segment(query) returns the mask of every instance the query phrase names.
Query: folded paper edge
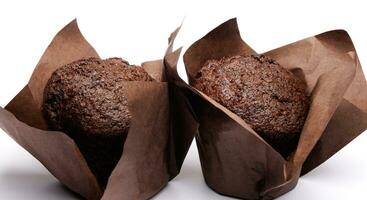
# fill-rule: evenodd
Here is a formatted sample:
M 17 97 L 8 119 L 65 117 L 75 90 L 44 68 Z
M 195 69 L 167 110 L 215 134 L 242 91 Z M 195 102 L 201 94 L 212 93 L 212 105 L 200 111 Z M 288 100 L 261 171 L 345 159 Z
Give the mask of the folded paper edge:
M 22 126 L 24 130 L 24 128 L 34 130 L 41 133 L 50 132 L 57 134 L 61 137 L 63 137 L 70 145 L 74 146 L 74 153 L 78 155 L 82 158 L 83 158 L 78 148 L 72 139 L 71 139 L 66 135 L 62 132 L 56 131 L 46 131 L 32 127 L 19 120 L 9 111 L 1 107 L 0 106 L 0 111 L 1 115 L 8 116 L 9 119 L 10 117 L 12 125 L 15 121 L 19 126 Z M 100 189 L 94 176 L 88 178 L 95 179 L 91 183 L 90 187 L 94 188 L 94 189 L 90 191 L 94 193 L 95 194 L 89 193 L 89 194 L 79 190 L 76 190 L 73 185 L 67 182 L 62 181 L 62 182 L 68 189 L 86 197 L 89 199 L 98 199 L 98 197 L 102 196 L 102 192 Z M 50 173 L 54 175 L 57 179 L 62 180 L 62 178 L 51 168 L 43 161 L 38 158 L 37 154 L 32 151 L 32 147 L 26 146 L 24 146 L 20 139 L 14 135 L 10 134 L 2 125 L 1 127 L 4 131 L 6 133 L 17 143 L 23 148 L 27 151 L 43 165 Z M 85 161 L 80 163 L 82 164 L 84 169 L 88 171 L 89 169 Z M 3 122 L 1 122 L 0 124 L 1 126 Z M 88 177 L 88 173 L 86 173 Z
M 39 94 L 40 91 L 35 88 L 39 87 L 40 81 L 37 77 L 40 70 L 41 71 L 47 71 L 44 67 L 45 61 L 47 64 L 47 58 L 53 53 L 51 53 L 55 48 L 55 44 L 58 44 L 57 48 L 59 48 L 64 43 L 60 43 L 60 38 L 62 38 L 67 34 L 72 31 L 77 34 L 74 34 L 75 38 L 79 39 L 82 43 L 86 45 L 87 49 L 84 53 L 86 53 L 90 54 L 94 57 L 99 57 L 97 52 L 96 51 L 90 44 L 86 39 L 81 32 L 77 23 L 77 19 L 76 18 L 73 20 L 61 29 L 53 38 L 50 43 L 45 50 L 39 61 L 34 69 L 30 78 L 28 82 L 28 85 L 36 103 L 40 108 L 42 101 L 42 95 Z M 57 66 L 55 67 L 59 67 L 61 66 Z M 66 64 L 68 63 L 63 63 Z
M 53 38 L 43 54 L 40 59 L 38 63 L 34 69 L 30 78 L 27 84 L 24 88 L 28 88 L 31 96 L 36 105 L 35 106 L 39 107 L 39 99 L 37 103 L 35 96 L 34 89 L 32 93 L 32 88 L 37 87 L 34 83 L 37 82 L 35 75 L 42 66 L 42 61 L 47 55 L 50 50 L 49 48 L 55 43 L 55 39 L 57 40 L 59 36 L 70 30 L 75 30 L 79 37 L 89 46 L 92 53 L 98 57 L 97 53 L 94 49 L 88 42 L 81 33 L 77 23 L 77 19 L 75 18 L 65 26 L 59 31 L 57 33 Z M 72 143 L 75 148 L 76 154 L 80 156 L 83 160 L 87 176 L 91 175 L 93 176 L 88 178 L 91 182 L 90 187 L 94 189 L 89 190 L 95 194 L 88 194 L 84 193 L 78 189 L 76 189 L 68 183 L 66 183 L 59 178 L 59 176 L 54 173 L 52 169 L 50 169 L 44 161 L 41 161 L 37 155 L 33 154 L 31 150 L 22 144 L 16 139 L 12 137 L 17 143 L 29 152 L 47 168 L 53 175 L 59 179 L 61 183 L 65 184 L 70 190 L 74 191 L 83 196 L 89 199 L 99 199 L 103 193 L 101 189 L 98 184 L 96 179 L 85 160 L 76 144 L 72 140 Z M 17 117 L 16 118 L 12 112 L 8 112 L 12 114 L 17 122 L 24 124 L 24 125 L 41 132 L 53 132 L 61 134 L 65 138 L 72 139 L 64 133 L 57 131 L 43 130 L 29 125 L 21 121 Z M 15 97 L 6 105 L 5 109 L 7 109 L 12 101 L 13 101 Z
M 346 33 L 347 35 L 347 32 L 343 30 L 336 30 L 332 31 L 329 31 L 324 33 L 332 32 L 336 31 L 340 33 L 344 33 L 345 34 Z M 186 68 L 186 72 L 189 73 L 187 70 Z M 217 29 L 219 27 L 218 25 Z M 205 37 L 204 35 L 203 39 Z M 195 41 L 194 45 L 196 43 Z M 232 18 L 231 20 L 233 20 Z M 349 38 L 349 35 L 348 36 Z M 199 38 L 199 40 L 200 40 L 200 39 Z M 292 43 L 291 42 L 291 44 L 292 44 Z M 185 51 L 185 53 L 186 53 L 186 52 Z

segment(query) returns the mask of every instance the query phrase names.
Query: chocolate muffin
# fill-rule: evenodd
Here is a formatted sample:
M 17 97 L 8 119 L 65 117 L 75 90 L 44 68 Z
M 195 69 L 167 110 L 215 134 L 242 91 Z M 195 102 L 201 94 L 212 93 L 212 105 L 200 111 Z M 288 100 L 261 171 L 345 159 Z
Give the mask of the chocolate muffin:
M 48 82 L 44 90 L 43 113 L 51 129 L 65 132 L 74 139 L 90 168 L 97 178 L 97 180 L 102 188 L 106 186 L 108 178 L 122 155 L 123 145 L 130 125 L 131 117 L 128 108 L 126 94 L 123 83 L 126 81 L 154 81 L 142 67 L 129 65 L 129 63 L 119 58 L 111 58 L 104 60 L 97 58 L 88 58 L 76 61 L 61 67 L 54 72 Z
M 295 148 L 309 109 L 310 99 L 306 92 L 306 84 L 276 62 L 272 59 L 262 55 L 253 55 L 249 56 L 235 56 L 218 60 L 208 60 L 202 67 L 195 78 L 193 86 L 201 91 L 239 116 L 247 123 L 272 146 L 285 157 Z

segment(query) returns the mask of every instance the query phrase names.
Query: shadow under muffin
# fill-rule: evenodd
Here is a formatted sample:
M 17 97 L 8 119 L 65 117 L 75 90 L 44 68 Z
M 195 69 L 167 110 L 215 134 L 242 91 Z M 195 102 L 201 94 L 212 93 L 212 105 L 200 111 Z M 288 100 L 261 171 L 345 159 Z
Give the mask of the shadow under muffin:
M 68 64 L 61 67 L 54 72 L 48 82 L 44 90 L 43 112 L 50 128 L 54 130 L 62 131 L 69 135 L 76 143 L 79 148 L 92 172 L 96 177 L 99 184 L 102 188 L 106 187 L 109 176 L 121 157 L 125 140 L 130 126 L 131 118 L 132 117 L 128 109 L 128 104 L 126 94 L 124 87 L 124 82 L 129 81 L 154 81 L 142 67 L 129 65 L 129 63 L 119 58 L 111 58 L 104 60 L 97 58 L 86 58 Z

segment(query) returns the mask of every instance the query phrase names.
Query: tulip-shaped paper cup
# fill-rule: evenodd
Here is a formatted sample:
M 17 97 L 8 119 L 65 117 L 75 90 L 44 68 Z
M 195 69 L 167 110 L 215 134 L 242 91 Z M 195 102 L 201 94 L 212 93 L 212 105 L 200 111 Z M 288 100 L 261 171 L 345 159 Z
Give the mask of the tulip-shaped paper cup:
M 171 35 L 170 45 L 165 57 L 165 62 L 167 73 L 167 79 L 181 89 L 189 99 L 192 116 L 185 121 L 194 121 L 198 127 L 196 138 L 203 172 L 206 183 L 215 191 L 221 194 L 246 199 L 273 199 L 289 191 L 295 187 L 300 176 L 310 171 L 328 159 L 364 131 L 367 127 L 367 84 L 351 40 L 346 32 L 341 30 L 331 31 L 296 42 L 270 51 L 263 54 L 273 59 L 296 76 L 303 80 L 307 83 L 307 92 L 310 97 L 310 107 L 297 145 L 289 156 L 283 156 L 270 145 L 241 118 L 211 98 L 192 86 L 199 71 L 208 60 L 217 60 L 224 57 L 255 55 L 258 54 L 242 40 L 237 25 L 236 19 L 232 19 L 217 27 L 195 43 L 185 52 L 183 57 L 190 85 L 183 82 L 177 74 L 177 63 L 180 53 L 180 49 L 172 53 L 172 44 L 178 30 Z
M 47 169 L 67 187 L 84 198 L 92 200 L 99 199 L 117 200 L 147 199 L 159 192 L 168 182 L 178 174 L 185 156 L 193 138 L 193 134 L 185 136 L 179 134 L 188 133 L 188 131 L 175 133 L 170 116 L 176 113 L 181 113 L 185 106 L 176 107 L 171 110 L 169 100 L 176 97 L 170 96 L 169 87 L 164 76 L 163 60 L 152 61 L 141 64 L 145 70 L 155 81 L 148 82 L 138 81 L 127 81 L 123 83 L 126 91 L 128 109 L 131 116 L 130 127 L 125 138 L 121 138 L 117 143 L 121 143 L 122 152 L 105 184 L 99 182 L 97 177 L 92 171 L 76 142 L 64 132 L 50 130 L 42 111 L 43 93 L 47 82 L 54 71 L 64 65 L 83 58 L 98 57 L 96 52 L 81 35 L 75 19 L 59 32 L 48 47 L 35 69 L 29 82 L 5 108 L 0 108 L 0 126 L 5 132 L 43 164 Z

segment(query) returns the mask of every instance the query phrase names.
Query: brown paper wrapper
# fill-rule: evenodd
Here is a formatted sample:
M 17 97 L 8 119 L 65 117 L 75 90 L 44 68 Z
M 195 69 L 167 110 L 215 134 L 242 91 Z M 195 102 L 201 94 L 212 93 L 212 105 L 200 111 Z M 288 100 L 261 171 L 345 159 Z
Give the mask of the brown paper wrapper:
M 48 170 L 66 186 L 84 198 L 92 200 L 99 199 L 117 200 L 147 199 L 159 192 L 167 183 L 179 173 L 182 164 L 193 138 L 193 134 L 183 135 L 189 132 L 175 132 L 174 121 L 169 116 L 184 112 L 179 108 L 173 110 L 169 101 L 180 98 L 173 95 L 164 75 L 164 66 L 162 60 L 146 62 L 142 65 L 150 75 L 154 78 L 157 82 L 125 82 L 130 113 L 133 117 L 131 124 L 124 146 L 122 157 L 111 174 L 105 190 L 100 187 L 77 146 L 71 138 L 62 132 L 48 130 L 47 125 L 41 111 L 44 87 L 52 73 L 59 67 L 76 60 L 89 57 L 99 57 L 91 45 L 86 41 L 79 30 L 75 19 L 59 32 L 48 47 L 35 69 L 29 82 L 4 109 L 0 107 L 0 126 L 5 132 L 43 164 Z
M 306 81 L 312 102 L 297 148 L 288 159 L 284 158 L 261 138 L 245 121 L 209 97 L 187 84 L 179 78 L 176 68 L 181 49 L 172 52 L 172 45 L 179 29 L 171 35 L 169 47 L 166 53 L 165 60 L 168 80 L 184 91 L 186 96 L 189 100 L 192 116 L 184 119 L 185 123 L 194 123 L 197 128 L 196 139 L 205 181 L 214 191 L 226 195 L 246 199 L 273 199 L 289 191 L 295 187 L 301 174 L 305 174 L 324 162 L 360 134 L 367 128 L 367 84 L 351 40 L 345 31 L 337 30 L 328 32 L 315 36 L 269 51 L 264 54 L 275 59 L 284 67 Z M 196 74 L 207 60 L 238 55 L 257 54 L 254 50 L 242 40 L 238 28 L 236 19 L 231 19 L 217 27 L 192 45 L 183 56 L 189 82 L 192 83 Z

